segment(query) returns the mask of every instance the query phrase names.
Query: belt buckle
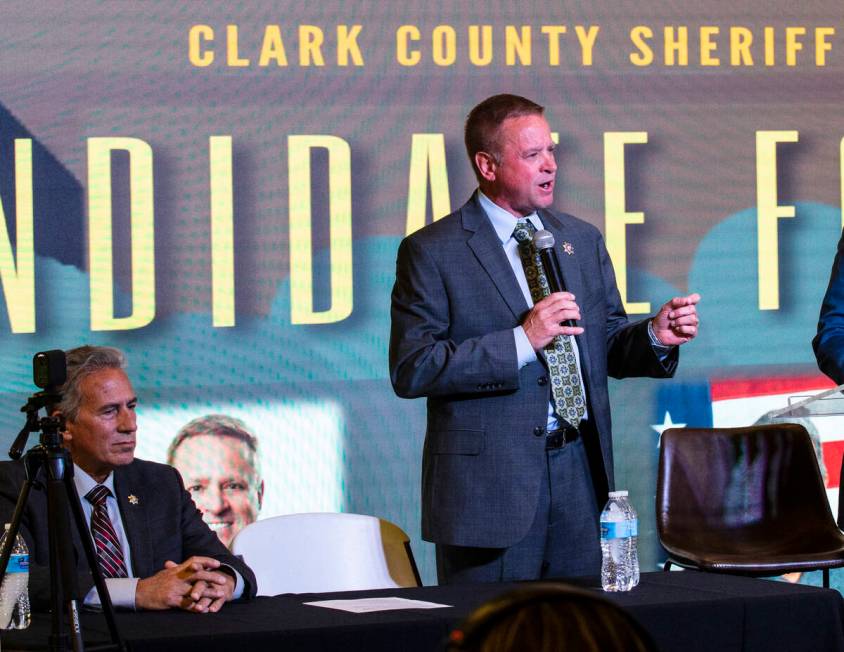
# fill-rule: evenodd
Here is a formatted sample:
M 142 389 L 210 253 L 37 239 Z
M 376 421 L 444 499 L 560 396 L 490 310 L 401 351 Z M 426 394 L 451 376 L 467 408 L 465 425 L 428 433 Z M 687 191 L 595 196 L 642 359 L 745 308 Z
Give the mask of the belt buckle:
M 567 424 L 565 427 L 556 429 L 548 433 L 546 437 L 546 450 L 551 450 L 560 448 L 564 448 L 568 444 L 573 442 L 580 436 L 579 428 Z

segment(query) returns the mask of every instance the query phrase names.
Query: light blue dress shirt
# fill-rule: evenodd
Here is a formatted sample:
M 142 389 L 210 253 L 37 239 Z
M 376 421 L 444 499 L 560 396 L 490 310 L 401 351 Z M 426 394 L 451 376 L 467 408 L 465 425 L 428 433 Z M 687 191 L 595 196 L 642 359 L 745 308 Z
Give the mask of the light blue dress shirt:
M 518 249 L 518 243 L 512 235 L 518 219 L 513 215 L 493 202 L 478 189 L 479 201 L 487 215 L 500 241 L 526 302 L 529 308 L 534 305 Z M 520 325 L 513 329 L 516 347 L 519 368 L 537 360 L 537 356 L 522 326 Z M 559 425 L 558 418 L 554 411 L 553 397 L 549 402 L 548 411 L 547 427 L 549 431 L 557 429 Z M 567 336 L 571 341 L 579 374 L 583 377 L 576 338 L 572 336 Z M 537 230 L 542 230 L 544 227 L 537 213 L 534 212 L 522 219 L 529 220 Z M 584 413 L 584 419 L 588 418 L 588 413 Z M 584 397 L 586 397 L 586 389 L 584 384 Z
M 518 249 L 518 243 L 512 235 L 518 218 L 496 204 L 478 190 L 479 201 L 491 223 L 500 241 L 526 302 L 530 308 L 534 305 Z M 513 329 L 519 368 L 537 360 L 537 356 L 522 326 L 520 325 Z M 649 320 L 648 325 L 648 334 L 653 348 L 660 360 L 664 360 L 673 347 L 662 345 L 656 338 Z M 560 426 L 552 399 L 549 403 L 547 429 L 552 431 Z M 571 341 L 579 374 L 583 378 L 577 341 L 574 336 L 568 336 Z M 544 227 L 537 213 L 533 213 L 521 219 L 529 220 L 537 230 L 542 230 Z M 588 419 L 588 411 L 584 415 L 584 420 Z M 586 389 L 584 384 L 584 398 L 586 395 Z

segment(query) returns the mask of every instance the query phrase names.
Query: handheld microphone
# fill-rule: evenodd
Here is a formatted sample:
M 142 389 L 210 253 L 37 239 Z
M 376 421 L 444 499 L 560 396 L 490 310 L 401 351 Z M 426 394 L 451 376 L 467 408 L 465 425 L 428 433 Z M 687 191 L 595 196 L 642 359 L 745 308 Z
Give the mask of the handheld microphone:
M 546 230 L 537 230 L 533 236 L 533 243 L 535 248 L 539 254 L 548 282 L 550 288 L 552 292 L 565 292 L 566 289 L 558 260 L 554 248 L 555 241 L 553 234 Z M 564 321 L 561 325 L 572 327 L 576 326 L 574 320 L 569 319 Z

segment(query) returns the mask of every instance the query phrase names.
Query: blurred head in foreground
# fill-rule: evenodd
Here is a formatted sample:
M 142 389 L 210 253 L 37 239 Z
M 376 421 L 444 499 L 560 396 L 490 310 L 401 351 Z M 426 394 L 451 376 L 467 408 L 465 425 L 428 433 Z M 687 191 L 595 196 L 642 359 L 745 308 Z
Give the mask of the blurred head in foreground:
M 448 652 L 563 652 L 567 651 L 588 652 L 654 652 L 656 648 L 647 632 L 626 612 L 608 600 L 595 593 L 560 584 L 538 584 L 505 594 L 483 605 L 473 612 L 459 628 L 452 631 L 447 648 Z

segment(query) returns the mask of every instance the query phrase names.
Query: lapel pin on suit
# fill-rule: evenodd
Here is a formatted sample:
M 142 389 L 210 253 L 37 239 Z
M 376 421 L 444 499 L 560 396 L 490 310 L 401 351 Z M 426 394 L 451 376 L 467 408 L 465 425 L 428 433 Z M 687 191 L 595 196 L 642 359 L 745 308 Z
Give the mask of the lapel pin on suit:
M 129 503 L 133 505 L 138 505 L 140 501 L 139 500 L 137 496 L 133 494 L 129 494 L 127 498 Z
M 573 246 L 570 242 L 566 241 L 565 240 L 562 244 L 562 249 L 566 254 L 570 256 L 574 254 L 574 250 Z

